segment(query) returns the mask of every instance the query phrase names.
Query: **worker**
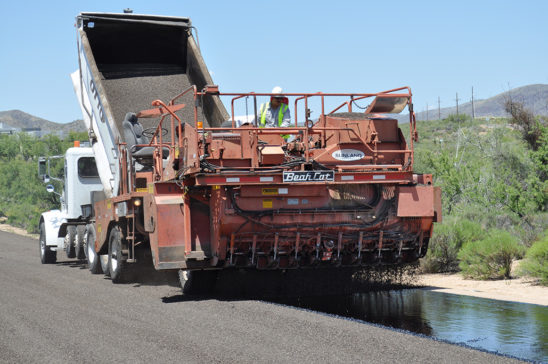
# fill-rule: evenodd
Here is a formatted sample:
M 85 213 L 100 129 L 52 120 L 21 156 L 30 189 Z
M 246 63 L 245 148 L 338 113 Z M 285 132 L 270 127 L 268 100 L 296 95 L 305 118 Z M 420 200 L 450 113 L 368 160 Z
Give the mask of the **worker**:
M 281 87 L 277 86 L 272 90 L 272 94 L 270 101 L 262 104 L 259 110 L 259 121 L 258 126 L 261 128 L 268 127 L 266 128 L 279 127 L 289 127 L 291 119 L 290 112 L 287 102 L 287 98 L 283 95 L 283 91 Z

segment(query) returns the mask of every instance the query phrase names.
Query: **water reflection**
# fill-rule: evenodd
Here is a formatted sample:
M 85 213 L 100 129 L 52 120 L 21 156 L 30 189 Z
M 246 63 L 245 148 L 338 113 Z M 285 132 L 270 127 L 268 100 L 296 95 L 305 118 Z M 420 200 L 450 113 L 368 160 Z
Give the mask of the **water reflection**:
M 291 299 L 284 299 L 276 302 L 371 322 L 427 335 L 457 343 L 464 343 L 471 346 L 527 359 L 548 362 L 548 307 L 528 304 L 500 301 L 442 293 L 426 290 L 415 289 L 411 290 L 372 292 L 355 294 L 350 296 L 319 297 Z

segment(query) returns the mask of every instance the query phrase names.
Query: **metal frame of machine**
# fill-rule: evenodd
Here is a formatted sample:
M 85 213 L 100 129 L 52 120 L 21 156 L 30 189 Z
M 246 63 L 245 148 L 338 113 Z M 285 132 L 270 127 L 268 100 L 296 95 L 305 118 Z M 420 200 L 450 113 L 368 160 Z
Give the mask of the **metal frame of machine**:
M 119 196 L 96 203 L 97 233 L 96 251 L 106 251 L 111 224 L 121 224 L 130 262 L 136 245 L 150 243 L 156 269 L 202 269 L 234 266 L 264 269 L 309 267 L 325 265 L 348 266 L 410 262 L 425 254 L 434 222 L 441 219 L 440 189 L 432 186 L 432 176 L 413 174 L 413 140 L 417 138 L 414 117 L 410 111 L 410 147 L 406 142 L 395 120 L 378 114 L 398 111 L 411 104 L 411 90 L 406 87 L 373 94 L 286 94 L 295 98 L 295 111 L 302 99 L 306 116 L 308 100 L 313 97 L 321 98 L 322 112 L 317 122 L 307 120 L 304 127 L 274 128 L 241 127 L 201 128 L 198 110 L 199 100 L 210 95 L 232 96 L 232 115 L 234 115 L 234 101 L 243 97 L 270 96 L 256 93 L 220 93 L 217 86 L 206 86 L 201 92 L 191 87 L 167 103 L 157 100 L 152 103 L 157 108 L 140 112 L 137 117 L 158 117 L 160 121 L 150 143 L 142 146 L 155 148 L 151 171 L 135 172 L 125 144 L 120 142 L 121 190 Z M 177 117 L 177 111 L 186 106 L 176 102 L 184 93 L 192 92 L 195 100 L 194 126 Z M 375 97 L 365 114 L 339 117 L 335 112 L 344 107 L 351 113 L 354 100 Z M 347 96 L 347 101 L 329 113 L 324 113 L 324 98 Z M 161 131 L 167 121 L 171 130 L 171 140 L 164 141 Z M 281 133 L 295 136 L 291 142 L 284 142 Z M 170 150 L 167 160 L 162 158 L 162 148 Z

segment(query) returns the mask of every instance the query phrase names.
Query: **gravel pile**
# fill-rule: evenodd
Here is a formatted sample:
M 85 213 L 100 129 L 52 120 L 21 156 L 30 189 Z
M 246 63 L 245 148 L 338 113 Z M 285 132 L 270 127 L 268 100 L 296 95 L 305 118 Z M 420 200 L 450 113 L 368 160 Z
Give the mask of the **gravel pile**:
M 363 120 L 367 118 L 366 114 L 362 112 L 337 112 L 339 113 L 334 113 L 329 115 L 329 116 L 334 117 L 349 119 L 354 120 Z

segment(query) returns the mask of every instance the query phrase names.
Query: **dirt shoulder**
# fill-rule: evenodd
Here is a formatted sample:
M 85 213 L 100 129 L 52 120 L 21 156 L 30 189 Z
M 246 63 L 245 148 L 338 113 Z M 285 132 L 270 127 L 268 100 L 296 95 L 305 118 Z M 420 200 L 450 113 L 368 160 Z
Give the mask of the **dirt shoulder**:
M 492 299 L 535 304 L 548 306 L 548 287 L 537 285 L 535 279 L 529 278 L 517 278 L 506 280 L 484 281 L 463 279 L 459 273 L 453 274 L 427 274 L 419 275 L 419 284 L 426 286 L 425 289 L 429 289 L 434 291 Z
M 37 239 L 39 239 L 39 235 L 37 234 L 31 234 L 27 233 L 27 231 L 21 228 L 16 227 L 6 224 L 5 223 L 6 219 L 7 218 L 4 217 L 0 218 L 0 231 L 12 233 L 19 235 Z

